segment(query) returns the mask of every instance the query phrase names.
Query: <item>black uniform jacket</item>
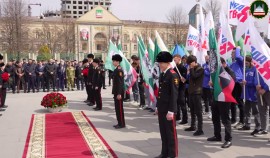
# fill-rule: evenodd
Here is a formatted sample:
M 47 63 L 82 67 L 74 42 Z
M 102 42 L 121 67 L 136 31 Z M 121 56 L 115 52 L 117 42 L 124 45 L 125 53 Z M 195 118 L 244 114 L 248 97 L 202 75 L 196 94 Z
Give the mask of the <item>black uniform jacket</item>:
M 97 87 L 100 88 L 102 87 L 102 78 L 101 80 L 102 76 L 102 75 L 100 67 L 96 67 L 95 69 L 94 67 L 93 76 L 93 81 L 92 79 L 93 88 Z
M 177 111 L 177 103 L 178 93 L 179 81 L 180 83 L 179 78 L 177 74 L 174 70 L 170 69 L 169 69 L 164 73 L 166 74 L 162 73 L 160 74 L 159 83 L 159 94 L 157 100 L 157 108 L 159 113 L 168 113 L 168 111 L 176 113 Z
M 121 67 L 119 66 L 117 66 L 113 73 L 113 83 L 112 94 L 117 95 L 123 95 L 124 93 L 124 73 Z

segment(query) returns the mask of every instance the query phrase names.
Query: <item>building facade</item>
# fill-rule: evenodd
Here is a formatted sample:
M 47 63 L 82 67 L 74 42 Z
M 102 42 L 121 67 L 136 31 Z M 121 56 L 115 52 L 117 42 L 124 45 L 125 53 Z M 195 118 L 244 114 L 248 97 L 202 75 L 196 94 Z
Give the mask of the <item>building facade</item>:
M 107 55 L 109 43 L 111 41 L 122 45 L 122 50 L 126 57 L 129 58 L 133 55 L 138 53 L 137 37 L 141 34 L 147 46 L 149 37 L 154 41 L 155 37 L 155 32 L 157 30 L 170 51 L 175 46 L 175 36 L 179 37 L 182 42 L 181 44 L 185 44 L 188 29 L 188 25 L 178 26 L 180 31 L 175 34 L 173 25 L 168 23 L 151 22 L 143 21 L 121 20 L 115 16 L 103 6 L 97 6 L 78 19 L 70 18 L 65 18 L 55 17 L 40 19 L 34 18 L 30 19 L 27 25 L 27 37 L 22 45 L 24 45 L 22 52 L 27 55 L 23 57 L 36 59 L 42 46 L 47 46 L 54 58 L 59 60 L 60 58 L 70 60 L 72 59 L 81 60 L 89 53 L 93 53 L 97 57 L 102 58 L 104 61 Z M 0 52 L 6 54 L 7 54 L 7 59 L 12 59 L 9 56 L 8 43 L 2 40 L 5 33 L 4 29 L 0 33 Z M 1 28 L 1 22 L 0 24 L 0 30 Z
M 61 0 L 61 14 L 62 14 L 64 18 L 79 18 L 86 13 L 94 8 L 99 5 L 107 9 L 105 10 L 110 10 L 111 2 L 111 0 Z

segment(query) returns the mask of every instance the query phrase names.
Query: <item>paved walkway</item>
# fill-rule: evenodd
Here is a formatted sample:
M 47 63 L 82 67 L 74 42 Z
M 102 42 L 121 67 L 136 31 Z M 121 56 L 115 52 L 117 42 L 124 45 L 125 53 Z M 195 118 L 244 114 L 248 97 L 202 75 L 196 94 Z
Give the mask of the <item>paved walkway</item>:
M 116 123 L 114 108 L 111 92 L 111 86 L 107 90 L 102 90 L 103 102 L 104 107 L 102 111 L 93 111 L 92 108 L 83 103 L 86 97 L 86 93 L 81 91 L 69 92 L 64 92 L 68 99 L 69 107 L 66 111 L 84 111 L 87 116 L 106 140 L 120 158 L 150 158 L 156 156 L 160 153 L 161 145 L 160 137 L 158 127 L 157 117 L 150 114 L 146 111 L 137 110 L 137 108 L 129 104 L 125 104 L 125 112 L 127 128 L 119 130 L 115 130 L 112 126 Z M 266 142 L 266 138 L 255 138 L 248 134 L 252 131 L 245 132 L 234 130 L 233 133 L 233 146 L 228 149 L 220 149 L 222 142 L 214 143 L 210 143 L 206 141 L 206 138 L 212 136 L 213 132 L 213 127 L 211 121 L 204 117 L 204 129 L 205 135 L 201 137 L 193 137 L 192 132 L 186 132 L 183 130 L 186 126 L 177 125 L 177 133 L 178 131 L 180 157 L 183 158 L 270 158 L 270 143 Z M 0 158 L 20 158 L 22 155 L 29 126 L 31 115 L 38 113 L 47 113 L 47 110 L 40 106 L 40 102 L 45 93 L 25 94 L 12 94 L 8 94 L 6 104 L 9 106 L 5 112 L 0 112 L 4 115 L 0 119 Z

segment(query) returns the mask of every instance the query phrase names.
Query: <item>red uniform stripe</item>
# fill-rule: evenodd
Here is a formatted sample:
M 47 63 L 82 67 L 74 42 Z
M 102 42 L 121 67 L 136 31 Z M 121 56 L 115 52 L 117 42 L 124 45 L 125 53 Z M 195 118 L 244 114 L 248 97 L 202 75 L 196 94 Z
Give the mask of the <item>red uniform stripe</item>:
M 178 144 L 176 130 L 176 126 L 175 117 L 173 117 L 173 129 L 175 144 L 175 154 L 177 158 L 178 156 Z
M 124 125 L 122 111 L 122 107 L 121 100 L 123 99 L 120 99 L 119 102 L 120 116 L 120 120 L 121 118 L 122 125 Z

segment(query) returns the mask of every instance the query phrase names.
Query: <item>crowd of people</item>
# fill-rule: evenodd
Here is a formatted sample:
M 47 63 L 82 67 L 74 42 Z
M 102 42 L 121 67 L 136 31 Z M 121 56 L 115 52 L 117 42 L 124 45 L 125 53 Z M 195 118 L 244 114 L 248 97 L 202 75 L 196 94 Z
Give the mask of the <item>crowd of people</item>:
M 221 130 L 221 121 L 225 128 L 225 143 L 220 147 L 229 148 L 232 144 L 232 128 L 245 131 L 251 130 L 251 114 L 254 118 L 255 127 L 250 134 L 257 137 L 267 135 L 269 126 L 269 114 L 270 96 L 269 85 L 267 85 L 257 71 L 250 56 L 243 57 L 240 53 L 241 49 L 238 47 L 233 50 L 231 57 L 233 61 L 229 64 L 221 57 L 221 65 L 224 69 L 231 77 L 235 81 L 235 85 L 232 94 L 237 103 L 221 102 L 214 99 L 213 94 L 214 88 L 211 78 L 209 55 L 205 57 L 206 63 L 200 65 L 197 61 L 197 57 L 192 55 L 188 56 L 172 55 L 167 52 L 162 52 L 158 55 L 156 60 L 160 69 L 158 93 L 155 93 L 156 98 L 154 102 L 150 100 L 150 94 L 144 79 L 140 64 L 140 58 L 134 54 L 131 58 L 132 62 L 131 64 L 138 74 L 138 77 L 131 90 L 124 91 L 124 72 L 120 65 L 122 58 L 119 54 L 112 56 L 113 65 L 115 66 L 115 71 L 108 71 L 110 85 L 112 80 L 115 109 L 118 123 L 114 127 L 117 129 L 125 127 L 125 123 L 123 102 L 130 102 L 141 110 L 148 110 L 155 115 L 159 116 L 160 129 L 162 140 L 167 142 L 162 148 L 162 152 L 161 157 L 171 152 L 172 157 L 176 157 L 175 145 L 177 140 L 174 136 L 176 131 L 169 129 L 177 124 L 182 125 L 187 124 L 191 119 L 190 126 L 184 130 L 190 132 L 194 131 L 193 136 L 200 136 L 204 134 L 203 127 L 203 115 L 207 115 L 208 118 L 212 120 L 214 127 L 214 136 L 207 139 L 207 141 L 222 141 Z M 1 110 L 5 108 L 3 92 L 8 89 L 14 93 L 19 93 L 22 89 L 24 93 L 37 92 L 43 90 L 43 92 L 56 91 L 75 90 L 73 89 L 82 90 L 86 89 L 87 94 L 87 98 L 84 102 L 91 106 L 97 105 L 94 110 L 102 110 L 102 103 L 101 88 L 106 89 L 105 82 L 105 77 L 106 71 L 102 60 L 95 58 L 93 54 L 88 54 L 87 58 L 77 63 L 77 61 L 56 61 L 52 59 L 47 62 L 43 61 L 25 60 L 21 61 L 11 61 L 6 64 L 1 63 L 0 75 L 5 72 L 9 74 L 9 79 L 6 83 L 0 80 L 1 92 Z M 172 69 L 169 65 L 172 60 L 175 62 L 176 66 Z M 239 119 L 236 115 L 239 108 Z M 130 96 L 132 90 L 133 97 Z M 174 142 L 169 144 L 167 141 Z M 176 120 L 171 122 L 166 121 Z

